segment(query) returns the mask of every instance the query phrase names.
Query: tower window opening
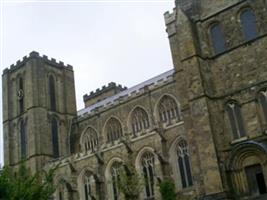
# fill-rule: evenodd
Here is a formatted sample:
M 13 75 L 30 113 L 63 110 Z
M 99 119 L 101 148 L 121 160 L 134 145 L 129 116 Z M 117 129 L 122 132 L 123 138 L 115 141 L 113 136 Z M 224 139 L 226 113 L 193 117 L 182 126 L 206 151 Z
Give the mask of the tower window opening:
M 247 9 L 241 13 L 240 18 L 243 34 L 246 41 L 252 40 L 253 39 L 257 37 L 257 31 L 256 18 L 254 14 L 251 10 Z
M 226 52 L 225 39 L 225 38 L 220 25 L 217 23 L 215 24 L 213 24 L 210 29 L 211 40 L 213 48 L 215 54 L 219 54 L 224 52 L 225 50 Z

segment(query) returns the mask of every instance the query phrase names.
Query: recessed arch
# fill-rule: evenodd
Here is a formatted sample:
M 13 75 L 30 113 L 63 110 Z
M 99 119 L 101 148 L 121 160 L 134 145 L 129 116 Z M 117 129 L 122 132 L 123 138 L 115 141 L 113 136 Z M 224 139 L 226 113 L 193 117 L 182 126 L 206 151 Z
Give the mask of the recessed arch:
M 61 200 L 68 199 L 72 199 L 73 196 L 72 195 L 73 188 L 71 184 L 67 179 L 62 177 L 61 175 L 59 180 L 58 178 L 57 184 L 56 195 L 55 193 L 56 199 Z
M 226 51 L 226 45 L 225 36 L 222 29 L 221 23 L 217 21 L 211 23 L 208 28 L 211 44 L 213 51 L 215 55 L 222 53 L 225 51 Z
M 225 109 L 227 116 L 228 114 L 228 119 L 231 129 L 233 139 L 237 139 L 245 136 L 246 134 L 244 123 L 242 115 L 241 106 L 236 100 L 230 100 L 225 103 Z
M 110 144 L 114 144 L 114 142 L 118 141 L 122 138 L 124 134 L 123 133 L 123 126 L 121 122 L 118 117 L 112 116 L 104 123 L 104 130 L 103 130 L 105 141 Z
M 55 75 L 49 74 L 48 77 L 48 90 L 49 102 L 50 108 L 52 111 L 56 111 L 57 106 L 56 103 L 57 105 L 56 90 L 57 92 L 56 87 L 56 80 L 54 76 Z
M 117 183 L 118 179 L 118 175 L 117 173 L 120 167 L 123 163 L 123 161 L 121 158 L 117 157 L 114 157 L 109 160 L 105 170 L 105 177 L 107 182 L 107 186 L 108 196 L 109 194 L 112 200 L 117 200 L 119 199 L 119 195 Z
M 264 123 L 262 124 L 267 124 L 267 88 L 262 88 L 257 92 L 256 97 L 256 99 L 260 109 L 259 108 L 259 113 L 261 120 Z
M 18 98 L 17 108 L 18 110 L 18 114 L 22 114 L 25 110 L 25 100 L 24 102 L 25 94 L 25 83 L 24 76 L 22 74 L 18 74 L 17 77 L 17 88 L 16 90 Z
M 157 192 L 156 188 L 156 184 L 157 178 L 158 178 L 162 177 L 161 168 L 161 166 L 156 154 L 154 153 L 155 151 L 152 147 L 146 146 L 145 145 L 138 153 L 136 157 L 135 164 L 137 170 L 143 177 L 145 181 L 144 187 L 144 191 L 141 195 L 141 198 L 153 198 L 155 197 Z
M 81 200 L 91 200 L 96 199 L 98 190 L 96 175 L 94 174 L 92 169 L 88 167 L 84 168 L 83 168 L 80 173 L 77 180 L 78 181 L 78 185 L 79 195 Z
M 227 160 L 225 165 L 226 171 L 230 177 L 229 182 L 232 186 L 233 190 L 232 192 L 238 195 L 248 194 L 252 195 L 259 194 L 264 194 L 267 192 L 266 183 L 266 178 L 267 174 L 266 170 L 267 154 L 267 145 L 263 143 L 252 141 L 248 141 L 239 144 L 234 147 L 229 156 Z
M 158 100 L 155 105 L 154 112 L 154 116 L 156 116 L 156 121 L 163 123 L 171 124 L 173 121 L 178 122 L 182 120 L 182 118 L 180 108 L 180 104 L 175 96 L 171 94 L 163 94 Z
M 193 179 L 191 167 L 191 157 L 189 151 L 189 146 L 187 140 L 182 136 L 178 136 L 172 143 L 170 148 L 169 149 L 169 161 L 172 167 L 173 171 L 173 179 L 175 180 L 175 184 L 178 192 L 181 189 L 189 187 L 193 185 Z
M 143 106 L 137 105 L 130 111 L 130 112 L 128 116 L 128 120 L 127 121 L 128 127 L 131 131 L 134 136 L 137 136 L 149 129 L 151 123 L 149 115 L 147 111 Z
M 19 151 L 20 159 L 23 160 L 27 158 L 28 150 L 28 142 L 27 125 L 27 120 L 22 118 L 21 117 L 18 121 L 18 126 L 19 138 L 18 136 L 19 140 Z
M 267 160 L 267 156 L 266 158 L 267 152 L 267 146 L 266 144 L 253 141 L 248 141 L 237 145 L 233 150 L 230 155 L 227 163 L 226 164 L 226 168 L 231 171 L 232 170 L 238 169 L 242 168 L 242 165 L 245 158 L 254 154 L 255 155 L 259 155 L 264 157 L 261 157 L 262 162 L 266 162 Z
M 252 8 L 250 7 L 244 7 L 240 9 L 239 14 L 240 23 L 244 39 L 247 41 L 254 39 L 258 36 L 257 26 L 256 21 L 256 16 Z
M 59 145 L 59 122 L 57 118 L 53 117 L 51 119 L 51 135 L 52 141 L 51 139 L 52 143 L 52 154 L 54 158 L 58 158 L 60 156 Z
M 97 148 L 99 144 L 99 135 L 95 128 L 89 125 L 83 131 L 80 138 L 80 142 L 81 150 L 84 152 L 90 151 L 94 152 Z
M 155 151 L 155 149 L 149 146 L 145 146 L 139 150 L 136 157 L 135 161 L 135 165 L 136 169 L 140 171 L 140 161 L 143 154 L 143 153 L 148 152 L 150 152 L 154 154 L 154 156 L 158 156 L 154 153 Z

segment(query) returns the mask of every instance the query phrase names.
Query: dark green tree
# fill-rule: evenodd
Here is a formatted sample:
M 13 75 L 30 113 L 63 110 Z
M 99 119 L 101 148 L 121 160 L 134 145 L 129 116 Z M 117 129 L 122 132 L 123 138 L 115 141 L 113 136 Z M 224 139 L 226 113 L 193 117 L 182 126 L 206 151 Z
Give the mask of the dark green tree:
M 26 169 L 25 165 L 22 164 L 17 171 L 12 171 L 9 167 L 5 167 L 1 170 L 0 175 L 0 200 L 48 200 L 55 191 L 55 188 L 53 182 L 53 175 L 56 169 L 52 169 L 47 172 L 45 171 L 38 172 L 33 175 Z
M 164 179 L 164 180 L 160 182 L 159 187 L 160 185 L 160 191 L 162 198 L 162 200 L 176 200 L 175 184 L 174 183 L 171 179 Z
M 129 161 L 125 163 L 122 164 L 122 166 L 119 171 L 118 176 L 118 188 L 120 192 L 124 195 L 125 199 L 130 200 L 137 200 L 139 197 L 140 192 L 143 190 L 144 182 L 144 180 L 141 174 L 138 173 L 136 169 L 130 156 Z

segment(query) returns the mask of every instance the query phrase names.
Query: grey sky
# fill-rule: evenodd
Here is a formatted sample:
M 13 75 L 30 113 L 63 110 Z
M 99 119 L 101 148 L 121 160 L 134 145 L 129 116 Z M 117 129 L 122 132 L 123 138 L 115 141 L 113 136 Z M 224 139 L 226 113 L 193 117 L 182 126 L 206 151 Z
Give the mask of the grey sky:
M 46 3 L 35 2 L 21 3 L 12 3 L 7 1 L 3 2 L 2 25 L 3 29 L 2 64 L 1 69 L 8 67 L 33 50 L 69 64 L 73 65 L 75 74 L 76 92 L 77 105 L 78 109 L 83 108 L 82 96 L 87 93 L 112 81 L 130 87 L 163 72 L 172 68 L 172 64 L 167 35 L 165 32 L 165 28 L 163 15 L 165 11 L 171 10 L 174 5 L 174 0 L 156 2 L 151 0 L 144 2 L 111 2 L 86 2 L 72 3 L 68 2 Z

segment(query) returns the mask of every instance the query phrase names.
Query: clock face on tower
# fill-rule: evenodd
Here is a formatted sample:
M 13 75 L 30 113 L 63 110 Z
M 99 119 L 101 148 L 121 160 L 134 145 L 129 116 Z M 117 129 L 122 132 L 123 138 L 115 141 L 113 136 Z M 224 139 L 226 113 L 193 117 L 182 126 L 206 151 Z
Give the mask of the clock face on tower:
M 24 95 L 24 91 L 21 89 L 20 88 L 17 92 L 18 99 L 21 100 L 22 99 Z

